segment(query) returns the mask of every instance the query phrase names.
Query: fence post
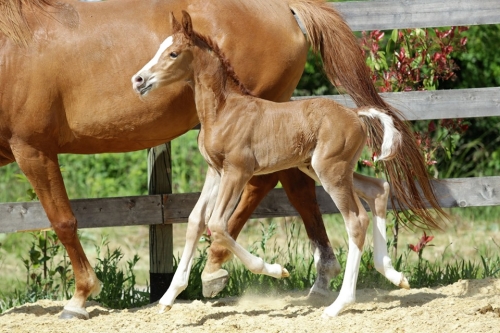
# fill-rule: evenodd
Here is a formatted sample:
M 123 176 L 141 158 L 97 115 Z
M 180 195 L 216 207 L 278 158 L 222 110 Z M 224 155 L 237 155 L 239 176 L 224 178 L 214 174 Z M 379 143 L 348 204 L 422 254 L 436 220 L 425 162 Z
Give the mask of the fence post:
M 152 303 L 160 299 L 169 287 L 173 277 L 173 236 L 172 225 L 158 224 L 160 225 L 150 225 L 149 235 L 150 257 L 150 302 Z M 167 194 L 172 193 L 171 151 L 171 143 L 166 143 L 148 150 L 148 190 L 149 194 Z

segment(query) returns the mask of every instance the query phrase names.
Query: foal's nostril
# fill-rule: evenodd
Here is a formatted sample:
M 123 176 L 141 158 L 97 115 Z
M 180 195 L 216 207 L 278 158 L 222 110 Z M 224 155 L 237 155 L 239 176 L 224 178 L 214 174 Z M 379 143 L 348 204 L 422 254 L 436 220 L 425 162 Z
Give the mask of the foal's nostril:
M 140 84 L 144 82 L 144 80 L 142 76 L 137 75 L 134 79 L 135 83 Z

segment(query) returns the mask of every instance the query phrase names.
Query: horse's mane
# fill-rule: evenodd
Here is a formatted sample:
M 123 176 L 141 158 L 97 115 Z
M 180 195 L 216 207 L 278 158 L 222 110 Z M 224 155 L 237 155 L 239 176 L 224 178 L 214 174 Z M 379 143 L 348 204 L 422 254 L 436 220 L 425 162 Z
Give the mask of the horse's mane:
M 223 69 L 228 77 L 232 79 L 243 95 L 255 96 L 241 81 L 235 72 L 228 58 L 224 54 L 216 42 L 215 42 L 209 37 L 201 34 L 197 32 L 193 31 L 194 37 L 194 42 L 197 42 L 199 46 L 204 46 L 209 49 L 212 50 L 217 57 L 219 59 Z
M 25 8 L 30 10 L 37 9 L 45 10 L 46 6 L 53 7 L 58 7 L 58 0 L 0 0 L 0 33 L 4 34 L 18 44 L 27 45 L 32 37 L 31 31 L 24 12 Z

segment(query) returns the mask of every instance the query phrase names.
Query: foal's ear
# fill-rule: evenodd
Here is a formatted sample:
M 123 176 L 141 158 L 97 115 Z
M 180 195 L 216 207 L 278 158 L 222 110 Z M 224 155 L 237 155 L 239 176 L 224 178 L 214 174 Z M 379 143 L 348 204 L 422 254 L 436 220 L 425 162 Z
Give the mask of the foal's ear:
M 173 13 L 172 11 L 170 14 L 170 19 L 172 28 L 172 32 L 173 34 L 181 31 L 182 28 L 180 23 L 178 22 Z
M 193 35 L 192 21 L 190 16 L 187 12 L 183 10 L 182 12 L 183 16 L 182 21 L 182 28 L 184 33 L 187 37 L 191 39 Z

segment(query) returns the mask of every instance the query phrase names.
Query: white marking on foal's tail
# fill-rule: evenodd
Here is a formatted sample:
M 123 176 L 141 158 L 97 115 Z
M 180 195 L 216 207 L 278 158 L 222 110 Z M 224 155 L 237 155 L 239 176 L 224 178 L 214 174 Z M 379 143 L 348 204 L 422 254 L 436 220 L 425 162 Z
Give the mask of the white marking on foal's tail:
M 401 139 L 401 135 L 399 131 L 395 128 L 392 118 L 388 115 L 378 110 L 373 108 L 369 108 L 368 110 L 363 110 L 358 112 L 358 114 L 372 118 L 378 118 L 381 122 L 384 129 L 384 133 L 380 156 L 376 156 L 374 159 L 375 161 L 387 159 L 389 157 L 394 154 L 393 149 L 400 143 Z

